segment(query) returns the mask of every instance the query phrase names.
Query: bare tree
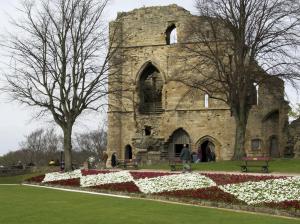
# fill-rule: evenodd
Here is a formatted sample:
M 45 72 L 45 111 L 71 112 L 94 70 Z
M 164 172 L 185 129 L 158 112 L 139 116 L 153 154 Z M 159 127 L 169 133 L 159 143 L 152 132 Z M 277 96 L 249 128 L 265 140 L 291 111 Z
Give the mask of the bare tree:
M 7 45 L 12 61 L 11 66 L 14 70 L 6 76 L 9 84 L 5 91 L 10 93 L 13 99 L 26 105 L 38 108 L 40 112 L 39 115 L 50 114 L 56 123 L 62 129 L 64 138 L 63 142 L 65 159 L 65 170 L 71 170 L 72 158 L 72 142 L 71 137 L 74 124 L 80 115 L 87 110 L 97 110 L 106 104 L 105 99 L 110 92 L 108 88 L 108 72 L 110 72 L 110 82 L 114 82 L 113 75 L 115 71 L 110 70 L 116 63 L 120 63 L 117 59 L 111 60 L 118 48 L 116 30 L 110 30 L 110 41 L 108 41 L 108 32 L 103 19 L 104 11 L 109 0 L 42 0 L 35 4 L 32 0 L 26 0 L 22 11 L 26 14 L 23 21 L 14 23 L 19 33 L 11 37 Z
M 43 135 L 44 135 L 44 129 L 37 129 L 29 134 L 24 141 L 20 143 L 21 149 L 21 150 L 24 154 L 23 162 L 27 163 L 31 162 L 32 163 L 36 163 L 38 155 L 40 152 L 45 151 L 45 139 Z
M 104 129 L 100 129 L 98 130 L 90 131 L 87 133 L 85 133 L 77 134 L 75 140 L 78 150 L 79 151 L 88 151 L 93 153 L 99 157 L 101 157 L 102 154 L 105 149 L 106 151 L 107 139 L 107 134 L 105 130 Z
M 249 113 L 255 98 L 255 85 L 265 82 L 277 81 L 271 77 L 275 76 L 292 81 L 299 78 L 299 59 L 295 53 L 299 46 L 299 33 L 300 29 L 299 10 L 299 0 L 195 0 L 199 15 L 192 20 L 187 31 L 189 42 L 183 44 L 183 49 L 189 53 L 186 62 L 185 71 L 179 73 L 174 78 L 194 89 L 203 91 L 212 98 L 225 102 L 229 107 L 236 123 L 236 139 L 233 159 L 240 159 L 245 153 L 244 147 L 246 127 Z M 186 76 L 191 73 L 196 75 Z

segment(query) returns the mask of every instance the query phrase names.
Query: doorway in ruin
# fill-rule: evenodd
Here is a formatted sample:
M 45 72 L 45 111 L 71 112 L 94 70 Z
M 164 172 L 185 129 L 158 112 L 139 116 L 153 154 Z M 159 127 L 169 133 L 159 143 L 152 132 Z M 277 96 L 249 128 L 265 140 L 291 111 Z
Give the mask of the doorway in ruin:
M 198 148 L 198 156 L 202 163 L 203 162 L 207 162 L 214 161 L 216 160 L 215 145 L 210 140 L 206 140 L 200 144 Z
M 189 135 L 183 128 L 178 128 L 180 129 L 175 130 L 168 140 L 169 144 L 169 150 L 168 148 L 169 154 L 169 156 L 174 157 L 179 157 L 183 147 L 184 147 L 185 144 L 189 149 L 191 142 Z
M 279 157 L 279 152 L 278 141 L 278 137 L 275 135 L 274 135 L 270 137 L 269 140 L 270 144 L 269 148 L 270 156 L 273 157 Z
M 126 145 L 125 150 L 125 160 L 129 160 L 132 159 L 132 147 L 130 145 Z

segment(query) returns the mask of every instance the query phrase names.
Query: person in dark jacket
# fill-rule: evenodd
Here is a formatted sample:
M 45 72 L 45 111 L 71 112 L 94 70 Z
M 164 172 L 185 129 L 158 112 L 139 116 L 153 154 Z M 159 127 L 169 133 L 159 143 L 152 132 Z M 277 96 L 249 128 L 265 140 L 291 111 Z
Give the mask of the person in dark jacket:
M 115 151 L 112 155 L 111 160 L 111 165 L 113 168 L 117 166 L 117 157 Z
M 180 158 L 183 164 L 183 172 L 191 171 L 190 161 L 191 157 L 191 154 L 189 149 L 188 149 L 186 144 L 185 143 L 182 149 L 180 154 Z

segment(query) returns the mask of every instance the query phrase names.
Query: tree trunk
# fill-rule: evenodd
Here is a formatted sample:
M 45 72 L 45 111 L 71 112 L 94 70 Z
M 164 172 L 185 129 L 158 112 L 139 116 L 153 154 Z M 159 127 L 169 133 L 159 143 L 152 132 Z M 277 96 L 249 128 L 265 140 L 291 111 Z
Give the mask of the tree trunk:
M 244 146 L 245 146 L 245 139 L 246 131 L 248 116 L 249 113 L 243 109 L 241 108 L 240 112 L 238 113 L 233 113 L 234 117 L 235 117 L 236 127 L 235 142 L 233 160 L 241 160 L 246 154 Z
M 66 126 L 68 127 L 63 128 L 64 139 L 64 143 L 63 148 L 64 146 L 65 168 L 64 166 L 65 171 L 71 171 L 72 169 L 72 126 L 70 125 Z
M 240 160 L 246 155 L 244 146 L 245 144 L 245 140 L 246 126 L 246 122 L 236 121 L 236 134 L 235 139 L 234 154 L 232 159 L 235 160 Z

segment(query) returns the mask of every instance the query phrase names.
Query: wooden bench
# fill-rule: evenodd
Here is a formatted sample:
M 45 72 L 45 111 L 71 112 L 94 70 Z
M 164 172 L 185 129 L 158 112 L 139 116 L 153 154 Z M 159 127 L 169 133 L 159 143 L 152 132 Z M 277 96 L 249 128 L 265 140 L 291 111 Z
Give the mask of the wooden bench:
M 175 159 L 170 159 L 169 162 L 170 170 L 172 171 L 176 171 L 177 169 L 175 168 L 180 167 L 182 170 L 182 165 L 183 165 L 181 160 L 178 158 L 173 158 Z
M 241 166 L 240 164 L 241 170 L 243 172 L 248 172 L 248 168 L 251 167 L 261 167 L 262 172 L 268 173 L 269 171 L 269 163 L 271 160 L 271 158 L 269 157 L 243 157 L 242 160 L 244 162 Z
M 176 171 L 178 167 L 179 168 L 180 168 L 181 171 L 183 168 L 183 164 L 181 160 L 179 159 L 181 158 L 172 158 L 174 159 L 170 159 L 169 162 L 170 170 L 172 171 Z M 191 163 L 189 164 L 190 166 L 190 172 L 191 170 Z
M 138 169 L 138 164 L 137 160 L 133 159 L 129 159 L 131 160 L 118 160 L 118 165 L 116 165 L 120 168 L 126 169 L 130 167 L 135 168 L 133 169 Z

